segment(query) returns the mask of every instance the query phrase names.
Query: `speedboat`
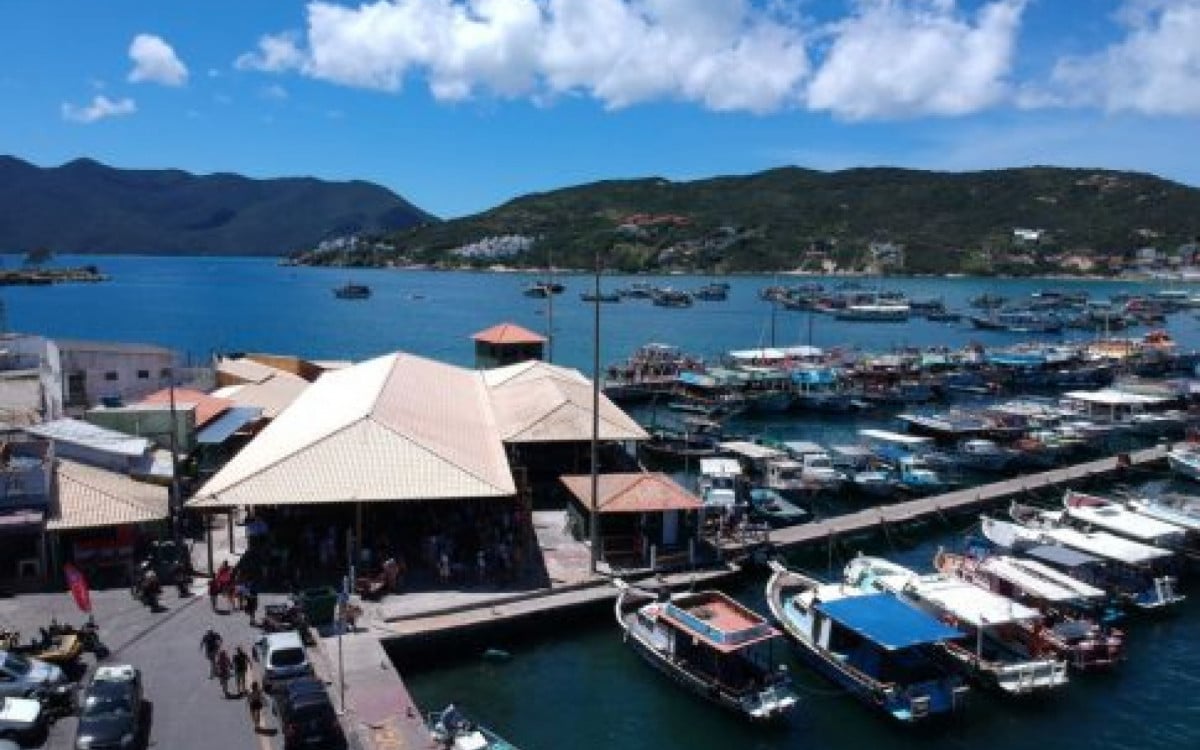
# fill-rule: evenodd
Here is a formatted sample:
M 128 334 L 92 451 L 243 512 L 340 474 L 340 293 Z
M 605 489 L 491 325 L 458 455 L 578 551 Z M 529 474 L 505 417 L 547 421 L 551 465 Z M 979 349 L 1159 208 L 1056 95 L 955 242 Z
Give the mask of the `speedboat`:
M 448 750 L 517 750 L 514 746 L 489 729 L 468 719 L 454 704 L 450 704 L 440 711 L 429 714 L 426 723 L 432 740 L 436 747 Z

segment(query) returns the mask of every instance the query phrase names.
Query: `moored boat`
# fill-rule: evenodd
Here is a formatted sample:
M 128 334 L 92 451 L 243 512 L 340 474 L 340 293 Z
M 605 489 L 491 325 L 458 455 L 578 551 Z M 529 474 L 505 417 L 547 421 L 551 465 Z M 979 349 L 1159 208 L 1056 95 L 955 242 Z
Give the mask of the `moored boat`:
M 748 512 L 751 520 L 764 522 L 773 528 L 779 528 L 796 525 L 807 522 L 812 518 L 809 512 L 789 501 L 782 495 L 773 489 L 760 487 L 750 489 L 748 493 L 749 503 Z
M 1189 445 L 1177 447 L 1167 453 L 1168 463 L 1173 472 L 1193 481 L 1200 481 L 1200 447 Z
M 787 716 L 799 702 L 788 683 L 785 669 L 776 667 L 771 660 L 771 646 L 781 635 L 763 617 L 718 591 L 685 592 L 667 596 L 637 589 L 617 578 L 619 592 L 615 607 L 616 618 L 626 642 L 649 664 L 695 694 L 723 708 L 752 721 L 767 721 Z
M 333 290 L 336 297 L 340 299 L 368 299 L 371 295 L 371 291 L 370 286 L 348 282 L 344 285 L 337 287 Z
M 783 567 L 780 563 L 771 561 L 772 574 L 766 586 L 766 601 L 775 620 L 796 645 L 800 656 L 809 666 L 847 691 L 859 701 L 903 724 L 913 724 L 960 711 L 966 706 L 969 689 L 943 650 L 943 644 L 962 638 L 963 634 L 885 592 L 870 593 L 838 584 L 825 584 Z
M 984 590 L 1012 598 L 1039 610 L 1045 619 L 1026 634 L 1032 652 L 1051 651 L 1064 659 L 1076 671 L 1092 671 L 1116 666 L 1124 657 L 1124 635 L 1121 631 L 1106 627 L 1079 613 L 1100 610 L 1107 597 L 1103 590 L 1077 581 L 1058 571 L 1034 561 L 1001 555 L 974 556 L 954 554 L 939 550 L 934 560 L 935 568 L 945 576 L 958 578 Z
M 889 591 L 904 601 L 968 633 L 974 642 L 973 649 L 950 641 L 945 644 L 947 650 L 975 680 L 1008 696 L 1039 694 L 1064 687 L 1068 683 L 1067 664 L 1055 656 L 1043 656 L 1025 634 L 1042 622 L 1041 615 L 1035 610 L 962 581 L 937 574 L 920 576 L 908 569 L 884 559 L 859 555 L 846 566 L 843 579 L 847 585 L 870 591 Z

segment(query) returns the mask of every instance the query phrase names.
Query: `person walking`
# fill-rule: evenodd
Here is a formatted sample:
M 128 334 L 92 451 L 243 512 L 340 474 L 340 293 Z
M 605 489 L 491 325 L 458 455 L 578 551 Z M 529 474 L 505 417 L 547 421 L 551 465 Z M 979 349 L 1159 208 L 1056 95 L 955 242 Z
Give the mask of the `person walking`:
M 209 579 L 207 586 L 208 595 L 210 599 L 211 608 L 215 613 L 217 610 L 217 604 L 220 591 L 220 585 L 216 577 Z
M 216 676 L 217 668 L 216 659 L 222 643 L 222 638 L 216 631 L 211 628 L 202 636 L 201 645 L 201 649 L 204 653 L 210 665 L 210 669 L 209 680 Z
M 230 695 L 228 688 L 232 670 L 232 666 L 230 656 L 224 648 L 220 648 L 216 657 L 216 673 L 221 685 L 224 696 L 228 698 Z
M 262 710 L 264 706 L 264 697 L 263 692 L 258 682 L 254 681 L 251 685 L 250 690 L 247 696 L 249 710 L 252 718 L 255 732 L 259 732 L 261 728 L 260 722 Z
M 255 622 L 258 605 L 258 594 L 253 584 L 247 584 L 247 591 L 245 599 L 245 610 L 249 617 L 249 623 L 253 626 Z
M 250 658 L 241 645 L 236 648 L 231 660 L 235 679 L 235 688 L 238 695 L 242 695 L 246 693 L 246 679 L 250 664 Z

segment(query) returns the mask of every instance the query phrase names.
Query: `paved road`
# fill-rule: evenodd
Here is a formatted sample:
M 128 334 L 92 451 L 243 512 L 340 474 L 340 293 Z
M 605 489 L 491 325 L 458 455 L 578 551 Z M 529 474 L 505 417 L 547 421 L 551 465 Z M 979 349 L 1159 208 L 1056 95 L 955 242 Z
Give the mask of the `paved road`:
M 181 600 L 173 590 L 165 593 L 162 612 L 153 613 L 133 600 L 127 590 L 93 591 L 94 609 L 103 641 L 114 650 L 104 663 L 131 663 L 142 669 L 150 711 L 149 747 L 176 750 L 219 748 L 233 750 L 279 750 L 281 743 L 269 705 L 263 713 L 268 733 L 254 733 L 245 700 L 223 698 L 218 681 L 208 679 L 208 666 L 199 649 L 199 640 L 209 626 L 221 633 L 228 648 L 242 643 L 248 649 L 260 631 L 251 627 L 245 614 L 215 614 L 204 596 Z M 18 627 L 27 637 L 54 616 L 78 625 L 83 619 L 65 594 L 41 594 L 0 601 L 0 624 Z M 44 746 L 49 750 L 72 750 L 77 720 L 72 717 L 55 723 Z M 85 656 L 90 672 L 94 666 L 92 656 Z

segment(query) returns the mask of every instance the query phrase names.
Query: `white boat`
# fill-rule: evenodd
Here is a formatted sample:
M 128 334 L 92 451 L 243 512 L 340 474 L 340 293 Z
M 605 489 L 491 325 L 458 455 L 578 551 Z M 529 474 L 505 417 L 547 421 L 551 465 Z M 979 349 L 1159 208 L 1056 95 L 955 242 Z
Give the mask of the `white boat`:
M 440 711 L 432 713 L 426 717 L 426 724 L 435 747 L 451 750 L 517 750 L 515 746 L 508 742 L 491 730 L 466 718 L 454 704 L 450 704 Z
M 1069 519 L 1077 527 L 1101 529 L 1135 541 L 1174 551 L 1185 551 L 1187 532 L 1183 527 L 1127 508 L 1117 502 L 1099 496 L 1068 490 L 1063 495 L 1064 518 Z
M 1008 695 L 1026 695 L 1042 693 L 1064 687 L 1068 682 L 1067 663 L 1056 657 L 1042 657 L 1038 651 L 1037 640 L 1027 635 L 1044 623 L 1039 611 L 961 580 L 948 578 L 940 574 L 920 575 L 904 567 L 880 558 L 859 555 L 846 566 L 844 576 L 845 584 L 869 591 L 890 591 L 912 605 L 970 634 L 974 639 L 973 649 L 954 643 L 946 644 L 947 651 L 977 680 Z
M 835 319 L 845 321 L 886 322 L 905 322 L 910 318 L 911 308 L 908 304 L 858 304 L 848 306 L 835 312 Z
M 1184 601 L 1185 596 L 1176 592 L 1174 576 L 1169 574 L 1175 555 L 1171 551 L 1121 538 L 1105 532 L 1086 532 L 1054 525 L 1046 518 L 1038 528 L 992 518 L 985 517 L 980 521 L 983 535 L 998 546 L 1023 555 L 1030 555 L 1035 547 L 1058 546 L 1082 554 L 1086 559 L 1075 559 L 1067 571 L 1071 576 L 1105 589 L 1133 607 L 1149 611 L 1172 607 Z M 1063 568 L 1051 553 L 1041 552 L 1037 558 Z
M 843 486 L 847 478 L 845 474 L 834 467 L 830 453 L 819 445 L 808 441 L 785 441 L 783 447 L 802 467 L 801 476 L 807 486 L 818 490 L 837 491 Z
M 1188 479 L 1195 481 L 1200 481 L 1200 446 L 1189 445 L 1179 446 L 1167 453 L 1168 464 L 1174 472 Z
M 1075 580 L 1063 573 L 1039 562 L 1005 555 L 959 555 L 939 550 L 934 561 L 935 568 L 944 575 L 958 578 L 988 591 L 1006 596 L 1038 609 L 1045 619 L 1044 627 L 1035 627 L 1026 635 L 1037 652 L 1047 648 L 1065 659 L 1074 670 L 1087 671 L 1110 668 L 1122 660 L 1124 653 L 1124 634 L 1117 630 L 1100 625 L 1090 614 L 1102 610 L 1108 595 L 1101 589 Z
M 1186 504 L 1174 504 L 1163 498 L 1154 498 L 1149 497 L 1127 500 L 1126 506 L 1144 515 L 1170 523 L 1185 529 L 1193 536 L 1200 535 L 1200 506 L 1195 510 L 1190 510 Z
M 790 688 L 785 669 L 772 661 L 771 647 L 781 635 L 766 619 L 718 591 L 685 592 L 669 595 L 637 589 L 617 578 L 618 595 L 614 611 L 626 642 L 650 665 L 690 691 L 715 704 L 753 721 L 768 721 L 786 716 L 797 706 L 798 700 Z
M 964 684 L 956 663 L 946 653 L 943 644 L 964 638 L 961 632 L 906 604 L 889 592 L 868 592 L 841 584 L 824 584 L 771 561 L 772 574 L 766 586 L 766 601 L 775 620 L 795 643 L 803 661 L 873 710 L 878 710 L 902 724 L 914 724 L 965 709 L 969 688 Z
M 740 464 L 736 459 L 724 458 L 701 458 L 700 463 L 700 474 L 697 485 L 699 495 L 703 501 L 706 510 L 728 511 L 736 507 L 738 484 L 742 476 Z

